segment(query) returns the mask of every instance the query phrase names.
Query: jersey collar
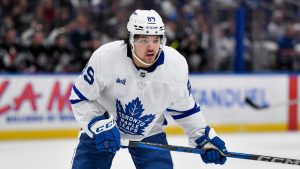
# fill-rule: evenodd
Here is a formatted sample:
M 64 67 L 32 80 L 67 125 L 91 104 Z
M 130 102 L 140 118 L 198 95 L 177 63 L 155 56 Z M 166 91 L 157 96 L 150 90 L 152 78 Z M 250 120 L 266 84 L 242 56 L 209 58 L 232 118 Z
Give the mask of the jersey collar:
M 159 58 L 158 59 L 154 64 L 147 68 L 142 68 L 135 66 L 138 70 L 144 70 L 148 72 L 153 72 L 158 66 L 163 64 L 164 62 L 164 54 L 163 50 L 160 54 Z M 133 57 L 131 51 L 131 49 L 129 45 L 127 45 L 127 56 L 132 59 Z

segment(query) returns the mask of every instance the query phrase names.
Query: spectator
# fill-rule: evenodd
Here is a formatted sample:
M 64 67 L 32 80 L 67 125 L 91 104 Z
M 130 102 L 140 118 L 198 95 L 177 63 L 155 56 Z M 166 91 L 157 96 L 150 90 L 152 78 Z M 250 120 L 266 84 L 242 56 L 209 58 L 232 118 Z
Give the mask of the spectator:
M 5 33 L 5 37 L 3 41 L 0 45 L 0 59 L 1 57 L 0 64 L 0 70 L 3 71 L 15 71 L 17 70 L 17 66 L 16 61 L 19 54 L 22 50 L 22 48 L 17 42 L 16 30 L 12 28 L 8 28 Z
M 32 55 L 35 61 L 34 63 L 34 67 L 37 72 L 50 72 L 52 71 L 54 66 L 53 63 L 53 58 L 51 58 L 51 55 L 49 51 L 43 44 L 44 40 L 44 33 L 41 29 L 40 31 L 36 31 L 32 36 L 31 42 L 30 46 L 27 47 L 28 51 L 28 54 Z
M 70 41 L 73 48 L 79 53 L 83 50 L 89 47 L 91 39 L 92 39 L 92 33 L 91 26 L 89 21 L 88 16 L 83 13 L 79 13 L 76 18 L 76 23 L 77 21 L 76 27 L 72 30 L 70 32 Z M 80 57 L 79 55 L 78 57 Z
M 32 39 L 32 37 L 36 31 L 40 31 L 43 30 L 43 25 L 36 20 L 34 18 L 32 21 L 31 19 L 30 25 L 27 29 L 22 32 L 20 36 L 20 41 L 21 45 L 25 46 L 29 46 L 32 42 L 31 43 Z
M 63 6 L 58 9 L 57 16 L 57 20 L 55 22 L 55 27 L 60 27 L 64 26 L 70 22 L 73 18 L 72 14 L 72 10 L 71 7 L 66 5 L 67 6 Z
M 54 1 L 50 0 L 42 0 L 40 5 L 41 7 L 42 16 L 45 26 L 46 24 L 45 28 L 48 32 L 49 31 L 52 29 L 53 29 L 54 25 L 54 21 L 56 16 L 56 10 L 54 5 Z
M 300 53 L 294 49 L 297 42 L 297 35 L 299 35 L 299 32 L 296 31 L 291 23 L 290 25 L 288 25 L 285 31 L 285 35 L 278 41 L 278 46 L 277 61 L 278 67 L 276 67 L 280 70 L 300 70 L 299 67 L 296 67 L 297 62 L 299 62 L 297 58 L 299 58 L 300 57 Z
M 207 61 L 206 51 L 201 47 L 197 41 L 197 37 L 194 35 L 192 34 L 188 36 L 188 38 L 183 41 L 180 46 L 182 47 L 180 48 L 186 58 L 188 63 L 190 66 L 190 71 L 193 72 L 201 72 L 206 69 L 206 65 Z
M 68 43 L 67 35 L 62 33 L 63 34 L 58 35 L 55 40 L 55 44 L 50 48 L 51 56 L 51 61 L 54 66 L 53 68 L 54 72 L 72 72 L 77 70 L 72 67 L 76 67 L 72 64 L 72 62 L 74 59 L 73 52 L 71 48 Z
M 230 63 L 233 58 L 234 54 L 234 49 L 235 41 L 233 35 L 228 33 L 226 36 L 225 30 L 220 27 L 215 27 L 214 30 L 214 34 L 213 39 L 214 37 L 214 42 L 213 46 L 214 48 L 213 52 L 214 60 L 214 65 L 213 65 L 216 69 L 217 70 L 226 70 L 226 71 L 230 70 L 231 66 L 232 66 Z
M 74 58 L 72 64 L 77 66 L 65 70 L 51 66 L 45 69 L 34 64 L 28 66 L 36 56 L 27 54 L 26 50 L 21 50 L 15 62 L 27 60 L 25 65 L 19 64 L 20 68 L 11 68 L 8 70 L 22 70 L 27 72 L 38 71 L 80 71 L 88 58 L 86 57 L 93 45 L 99 42 L 103 43 L 103 36 L 108 41 L 124 38 L 127 32 L 120 28 L 126 27 L 127 17 L 132 10 L 137 8 L 146 9 L 153 8 L 161 13 L 166 25 L 166 32 L 168 36 L 167 44 L 186 54 L 190 64 L 191 72 L 206 71 L 232 70 L 233 55 L 234 39 L 235 30 L 231 28 L 234 24 L 235 16 L 235 10 L 242 4 L 246 11 L 245 39 L 249 40 L 248 50 L 245 50 L 248 62 L 255 63 L 260 62 L 260 58 L 267 56 L 261 55 L 253 57 L 254 53 L 263 53 L 256 50 L 263 50 L 264 46 L 258 46 L 265 40 L 279 44 L 285 44 L 288 38 L 282 36 L 285 36 L 285 27 L 290 23 L 299 23 L 299 16 L 300 6 L 290 1 L 267 0 L 263 1 L 251 1 L 218 0 L 206 1 L 192 0 L 188 1 L 176 0 L 166 0 L 159 4 L 159 1 L 137 1 L 129 0 L 119 1 L 115 0 L 107 1 L 75 0 L 62 0 L 58 1 L 46 0 L 28 1 L 30 0 L 0 0 L 0 41 L 1 45 L 6 44 L 5 39 L 5 34 L 8 29 L 14 29 L 16 41 L 14 46 L 19 45 L 21 48 L 31 46 L 32 38 L 38 32 L 43 32 L 42 46 L 45 44 L 44 48 L 55 45 L 57 36 L 63 29 L 67 46 L 71 47 L 71 53 Z M 277 66 L 264 66 L 270 70 L 275 67 L 280 70 L 294 70 L 297 66 L 290 66 L 296 63 L 289 63 L 288 59 L 283 59 L 278 55 L 282 55 L 282 50 L 277 56 Z M 294 37 L 292 45 L 299 40 Z M 275 58 L 274 52 L 271 52 L 271 58 Z M 1 70 L 3 70 L 4 64 L 2 60 Z M 51 51 L 49 56 L 44 57 L 51 59 Z M 222 25 L 230 25 L 226 29 Z M 214 32 L 218 32 L 217 37 Z M 251 62 L 251 59 L 257 61 Z M 250 70 L 251 66 L 246 69 Z M 97 34 L 96 38 L 93 36 Z
M 267 28 L 268 36 L 269 34 L 271 40 L 277 41 L 283 37 L 284 35 L 284 15 L 282 11 L 280 10 L 275 10 L 272 15 L 272 19 L 269 23 L 267 27 Z
M 10 29 L 14 28 L 15 27 L 15 23 L 14 23 L 12 18 L 9 16 L 4 16 L 4 17 L 0 24 L 1 24 L 0 31 L 0 37 L 4 37 L 6 33 L 7 30 Z M 0 42 L 4 40 L 0 39 Z

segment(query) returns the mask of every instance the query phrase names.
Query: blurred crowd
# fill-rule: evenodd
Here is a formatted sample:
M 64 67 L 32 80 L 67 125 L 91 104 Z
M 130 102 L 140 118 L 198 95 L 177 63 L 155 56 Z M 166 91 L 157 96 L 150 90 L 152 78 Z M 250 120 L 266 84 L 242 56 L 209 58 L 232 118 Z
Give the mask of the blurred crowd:
M 235 52 L 235 11 L 239 8 L 244 9 L 246 14 L 245 23 L 246 36 L 244 42 L 244 57 L 247 71 L 257 71 L 261 70 L 272 71 L 277 70 L 294 71 L 300 70 L 300 48 L 298 44 L 300 39 L 300 2 L 292 0 L 176 0 L 154 0 L 148 1 L 136 0 L 9 0 L 0 0 L 0 72 L 20 72 L 24 73 L 47 72 L 59 73 L 80 72 L 85 65 L 94 50 L 103 44 L 115 40 L 126 38 L 127 34 L 126 25 L 130 14 L 136 9 L 154 9 L 159 12 L 164 20 L 168 39 L 167 44 L 181 52 L 186 58 L 190 67 L 190 72 L 227 71 L 232 71 Z

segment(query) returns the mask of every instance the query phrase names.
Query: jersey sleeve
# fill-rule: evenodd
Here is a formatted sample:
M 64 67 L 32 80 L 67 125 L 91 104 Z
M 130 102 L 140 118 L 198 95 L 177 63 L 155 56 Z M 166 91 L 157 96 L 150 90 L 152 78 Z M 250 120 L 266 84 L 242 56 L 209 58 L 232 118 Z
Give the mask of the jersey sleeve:
M 204 118 L 199 105 L 194 100 L 191 92 L 192 90 L 190 82 L 188 79 L 188 75 L 186 75 L 184 79 L 185 79 L 181 86 L 179 91 L 175 92 L 177 93 L 176 97 L 171 105 L 167 110 L 167 114 L 168 112 L 174 120 L 181 126 L 182 126 L 189 137 L 189 144 L 192 146 L 196 146 L 195 140 L 204 134 L 200 130 L 204 128 L 208 125 L 207 124 Z
M 103 77 L 101 73 L 102 73 L 102 63 L 100 59 L 101 57 L 101 52 L 98 50 L 96 50 L 91 57 L 89 61 L 85 67 L 82 72 L 76 80 L 74 84 L 71 92 L 70 101 L 71 105 L 74 115 L 80 126 L 91 138 L 92 134 L 87 130 L 87 126 L 90 121 L 97 116 L 102 115 L 104 112 L 103 108 L 99 104 L 96 100 L 101 96 L 100 94 L 104 87 L 105 86 Z

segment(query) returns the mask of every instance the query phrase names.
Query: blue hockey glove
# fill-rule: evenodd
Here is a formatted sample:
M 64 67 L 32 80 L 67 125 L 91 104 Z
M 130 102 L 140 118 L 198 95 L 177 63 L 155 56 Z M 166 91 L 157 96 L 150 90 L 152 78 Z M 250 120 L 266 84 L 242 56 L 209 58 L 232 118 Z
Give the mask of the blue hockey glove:
M 214 130 L 208 126 L 205 129 L 204 135 L 203 135 L 194 141 L 198 144 L 197 148 L 203 149 L 207 149 L 206 150 L 205 154 L 202 154 L 201 157 L 204 163 L 211 163 L 220 164 L 220 165 L 224 164 L 227 159 L 226 157 L 228 154 L 228 152 L 225 146 L 225 145 L 224 141 L 219 138 Z
M 98 151 L 105 151 L 112 152 L 114 153 L 120 149 L 120 133 L 116 126 L 115 122 L 112 115 L 109 115 L 106 111 L 103 116 L 99 116 L 95 118 L 88 124 L 88 128 L 89 130 L 93 135 L 93 137 L 95 141 L 96 147 Z

